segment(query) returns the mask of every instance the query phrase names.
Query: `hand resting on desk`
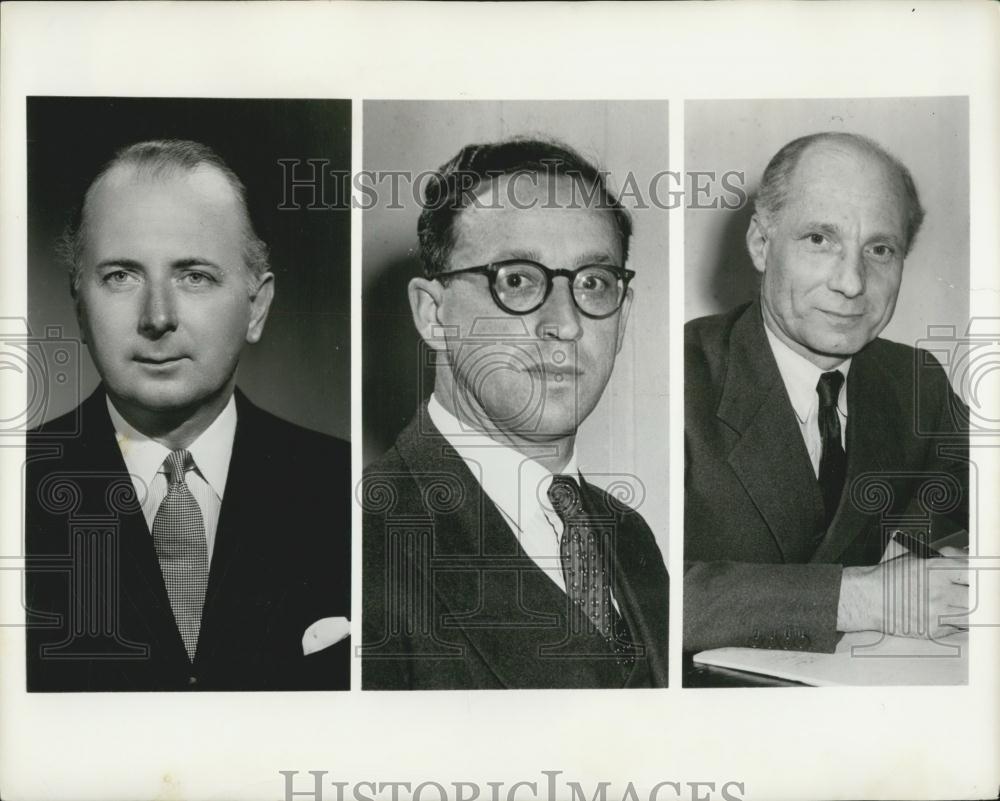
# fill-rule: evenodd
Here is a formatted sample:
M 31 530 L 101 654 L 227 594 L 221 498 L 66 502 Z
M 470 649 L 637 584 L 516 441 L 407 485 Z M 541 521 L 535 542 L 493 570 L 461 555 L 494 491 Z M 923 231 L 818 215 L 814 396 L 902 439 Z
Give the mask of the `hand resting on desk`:
M 869 567 L 846 567 L 843 571 L 838 609 L 837 629 L 842 632 L 874 630 L 894 635 L 936 639 L 961 630 L 969 610 L 968 561 L 966 551 L 957 548 L 941 548 L 941 557 L 923 559 L 908 553 Z

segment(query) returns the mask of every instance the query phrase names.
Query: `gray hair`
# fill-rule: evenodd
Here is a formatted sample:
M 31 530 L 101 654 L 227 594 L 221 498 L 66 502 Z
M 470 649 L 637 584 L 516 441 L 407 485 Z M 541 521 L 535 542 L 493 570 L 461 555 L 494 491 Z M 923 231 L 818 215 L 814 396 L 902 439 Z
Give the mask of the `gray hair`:
M 69 270 L 71 294 L 76 297 L 80 281 L 83 255 L 87 236 L 87 205 L 94 189 L 114 168 L 129 167 L 150 177 L 156 178 L 182 171 L 192 171 L 202 166 L 208 166 L 218 171 L 229 184 L 239 207 L 244 238 L 243 261 L 251 277 L 258 279 L 269 270 L 269 254 L 267 246 L 256 234 L 251 223 L 246 197 L 246 188 L 240 179 L 217 153 L 206 145 L 193 141 L 167 139 L 139 142 L 122 148 L 101 169 L 89 185 L 73 220 L 66 228 L 57 247 L 58 253 Z
M 925 213 L 910 171 L 904 164 L 872 139 L 858 134 L 843 132 L 822 132 L 797 138 L 782 147 L 767 165 L 755 198 L 755 210 L 764 222 L 775 220 L 787 202 L 790 178 L 803 154 L 811 145 L 823 142 L 848 143 L 879 159 L 898 175 L 906 204 L 906 253 L 908 254 L 923 221 Z

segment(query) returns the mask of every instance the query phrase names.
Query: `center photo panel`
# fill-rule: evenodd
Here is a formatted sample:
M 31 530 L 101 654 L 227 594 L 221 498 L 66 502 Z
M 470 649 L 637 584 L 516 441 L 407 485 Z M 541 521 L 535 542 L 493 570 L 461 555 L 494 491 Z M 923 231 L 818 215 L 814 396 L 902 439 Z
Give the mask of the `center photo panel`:
M 365 101 L 363 108 L 363 170 L 355 179 L 356 199 L 363 207 L 363 478 L 357 494 L 363 516 L 361 687 L 366 690 L 621 688 L 667 686 L 669 593 L 668 534 L 668 209 L 671 203 L 666 101 Z

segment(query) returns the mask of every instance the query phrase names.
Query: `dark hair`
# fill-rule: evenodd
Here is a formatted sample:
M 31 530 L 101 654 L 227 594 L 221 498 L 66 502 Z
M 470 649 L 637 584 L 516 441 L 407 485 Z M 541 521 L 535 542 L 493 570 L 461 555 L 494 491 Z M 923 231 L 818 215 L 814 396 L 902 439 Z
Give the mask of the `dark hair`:
M 632 226 L 630 215 L 607 186 L 605 175 L 594 165 L 570 147 L 552 140 L 535 139 L 518 137 L 495 143 L 467 145 L 432 174 L 423 192 L 423 208 L 418 223 L 420 250 L 425 275 L 430 279 L 446 272 L 448 259 L 454 246 L 454 225 L 459 213 L 467 207 L 483 184 L 502 176 L 522 173 L 569 177 L 596 191 L 586 196 L 588 201 L 597 196 L 594 207 L 608 210 L 613 214 L 622 249 L 623 260 L 627 259 Z
M 848 143 L 880 159 L 897 174 L 902 188 L 907 207 L 906 216 L 906 252 L 908 253 L 923 221 L 924 213 L 913 178 L 905 165 L 872 139 L 858 134 L 843 132 L 822 132 L 797 138 L 782 147 L 767 165 L 755 198 L 755 209 L 765 222 L 775 219 L 787 202 L 789 181 L 804 152 L 812 145 L 823 142 L 835 142 Z
M 159 177 L 179 171 L 192 171 L 204 165 L 219 171 L 231 188 L 240 210 L 244 232 L 244 263 L 251 275 L 258 278 L 269 269 L 268 247 L 255 233 L 248 213 L 245 185 L 216 152 L 206 145 L 193 141 L 168 139 L 143 141 L 121 148 L 101 169 L 89 185 L 71 223 L 67 226 L 57 248 L 70 273 L 71 291 L 75 297 L 79 285 L 82 255 L 85 247 L 87 230 L 86 207 L 92 192 L 105 176 L 117 167 L 131 167 L 152 177 Z

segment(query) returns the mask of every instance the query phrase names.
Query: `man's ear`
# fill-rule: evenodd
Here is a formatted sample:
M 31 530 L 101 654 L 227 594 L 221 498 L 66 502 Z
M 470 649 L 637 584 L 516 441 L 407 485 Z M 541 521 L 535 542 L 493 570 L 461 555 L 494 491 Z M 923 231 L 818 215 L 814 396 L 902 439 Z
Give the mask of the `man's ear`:
M 272 273 L 266 271 L 257 280 L 257 290 L 250 295 L 251 315 L 246 336 L 246 342 L 253 344 L 259 341 L 262 335 L 267 317 L 274 295 L 274 277 Z
M 617 338 L 616 353 L 619 353 L 622 347 L 633 298 L 633 291 L 630 286 L 627 291 L 622 303 L 619 313 Z
M 440 329 L 439 311 L 443 296 L 444 286 L 438 281 L 415 276 L 408 284 L 408 297 L 415 326 L 420 336 L 428 345 L 436 350 L 443 350 L 446 344 L 438 329 Z
M 765 269 L 769 242 L 768 229 L 756 213 L 751 219 L 746 235 L 746 243 L 750 256 L 757 271 L 763 273 Z

